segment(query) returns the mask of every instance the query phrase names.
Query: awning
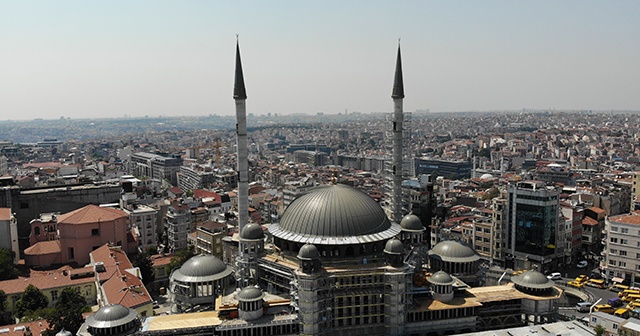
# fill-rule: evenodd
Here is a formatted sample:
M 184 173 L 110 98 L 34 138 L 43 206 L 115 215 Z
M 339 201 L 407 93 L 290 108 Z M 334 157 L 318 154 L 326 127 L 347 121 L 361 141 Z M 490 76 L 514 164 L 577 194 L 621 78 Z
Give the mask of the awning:
M 624 281 L 624 279 L 619 277 L 614 277 L 613 279 L 612 277 L 612 282 L 614 282 L 619 283 Z

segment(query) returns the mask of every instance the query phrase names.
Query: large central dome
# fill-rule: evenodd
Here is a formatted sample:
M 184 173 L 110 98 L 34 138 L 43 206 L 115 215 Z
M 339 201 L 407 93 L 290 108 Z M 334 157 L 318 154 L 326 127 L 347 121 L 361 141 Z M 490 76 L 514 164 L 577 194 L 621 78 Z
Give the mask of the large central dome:
M 366 193 L 345 185 L 329 185 L 315 188 L 310 192 L 295 199 L 287 208 L 278 224 L 274 224 L 268 229 L 274 236 L 290 241 L 332 245 L 337 244 L 365 243 L 389 239 L 401 231 L 399 225 L 391 223 L 382 208 Z

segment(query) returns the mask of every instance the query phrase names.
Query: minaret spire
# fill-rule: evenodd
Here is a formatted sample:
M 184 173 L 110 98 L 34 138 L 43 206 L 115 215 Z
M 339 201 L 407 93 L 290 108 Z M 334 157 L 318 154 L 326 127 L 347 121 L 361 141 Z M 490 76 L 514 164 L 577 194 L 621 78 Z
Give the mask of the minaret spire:
M 401 54 L 400 45 L 400 41 L 399 39 L 398 44 L 396 67 L 394 82 L 392 93 L 392 99 L 402 99 L 405 97 L 404 92 L 403 82 L 402 69 Z
M 243 75 L 239 45 L 238 35 L 236 35 L 237 39 L 236 50 L 236 59 L 235 76 L 234 87 L 233 98 L 237 100 L 238 99 L 247 99 L 246 93 Z
M 400 46 L 400 42 L 398 42 L 398 47 L 396 69 L 392 94 L 394 109 L 392 125 L 393 134 L 392 173 L 393 186 L 392 189 L 392 201 L 393 221 L 399 224 L 403 216 L 402 209 L 402 194 L 403 166 L 403 141 L 404 121 L 403 104 L 404 94 L 402 72 Z
M 247 138 L 246 98 L 247 98 L 245 89 L 239 49 L 239 43 L 237 40 L 236 49 L 236 62 L 234 88 L 234 92 L 233 97 L 235 101 L 236 113 L 236 129 L 237 151 L 238 187 L 238 225 L 240 233 L 249 220 L 248 211 L 248 161 Z

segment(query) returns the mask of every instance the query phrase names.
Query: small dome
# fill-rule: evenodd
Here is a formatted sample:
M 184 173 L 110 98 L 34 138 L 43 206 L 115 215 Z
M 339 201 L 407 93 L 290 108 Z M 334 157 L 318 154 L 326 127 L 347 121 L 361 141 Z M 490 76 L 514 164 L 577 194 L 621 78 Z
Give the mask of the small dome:
M 57 336 L 72 336 L 72 333 L 71 332 L 66 330 L 63 327 L 63 329 L 59 331 L 56 335 Z
M 214 256 L 210 255 L 198 255 L 191 258 L 186 262 L 177 270 L 172 273 L 172 278 L 179 281 L 192 282 L 216 280 L 224 277 L 232 273 L 232 270 L 227 267 L 221 260 Z
M 435 245 L 429 252 L 429 256 L 434 257 L 439 257 L 441 260 L 451 262 L 471 262 L 479 260 L 481 258 L 470 247 L 458 241 L 452 240 L 446 240 L 448 241 L 443 241 Z
M 249 223 L 245 225 L 240 233 L 240 238 L 245 239 L 252 240 L 256 240 L 263 239 L 264 235 L 262 228 L 260 225 L 253 223 Z
M 385 246 L 384 251 L 385 253 L 392 254 L 402 254 L 404 251 L 404 247 L 402 243 L 399 239 L 395 238 L 391 238 L 393 239 L 388 240 Z
M 480 175 L 480 179 L 486 180 L 490 180 L 494 179 L 493 175 L 488 173 L 486 173 L 481 176 Z
M 123 306 L 119 304 L 111 304 L 113 305 L 108 305 L 101 308 L 94 314 L 90 315 L 86 319 L 88 326 L 95 328 L 108 328 L 125 325 L 137 318 L 137 314 L 135 310 Z
M 452 285 L 454 282 L 453 278 L 447 273 L 443 271 L 438 271 L 428 278 L 428 280 L 431 284 L 438 285 Z
M 311 260 L 318 259 L 319 257 L 319 252 L 315 245 L 307 243 L 300 248 L 297 258 L 303 260 Z
M 413 214 L 408 214 L 402 219 L 400 224 L 403 231 L 423 231 L 425 230 L 419 217 Z
M 526 288 L 537 289 L 547 289 L 553 287 L 554 283 L 553 281 L 549 279 L 543 274 L 535 270 L 529 270 L 519 275 L 512 277 L 511 281 L 518 286 Z
M 263 298 L 263 293 L 261 289 L 257 287 L 251 286 L 247 287 L 246 287 L 239 292 L 236 296 L 239 301 L 255 301 Z

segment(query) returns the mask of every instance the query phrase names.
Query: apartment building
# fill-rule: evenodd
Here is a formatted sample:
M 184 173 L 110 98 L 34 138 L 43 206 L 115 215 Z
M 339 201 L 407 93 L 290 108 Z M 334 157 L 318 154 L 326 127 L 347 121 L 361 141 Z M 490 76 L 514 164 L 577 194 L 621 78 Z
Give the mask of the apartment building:
M 604 255 L 604 270 L 608 279 L 614 281 L 627 283 L 633 286 L 640 286 L 640 213 L 627 214 L 609 217 L 605 219 L 605 237 L 602 242 L 606 244 L 602 254 Z
M 565 240 L 564 223 L 559 225 L 560 214 L 559 203 L 560 190 L 549 186 L 540 181 L 523 181 L 508 185 L 507 220 L 505 235 L 506 239 L 505 258 L 507 267 L 522 269 L 531 269 L 534 265 L 538 265 L 540 270 L 556 269 L 564 263 L 564 246 L 563 241 Z

